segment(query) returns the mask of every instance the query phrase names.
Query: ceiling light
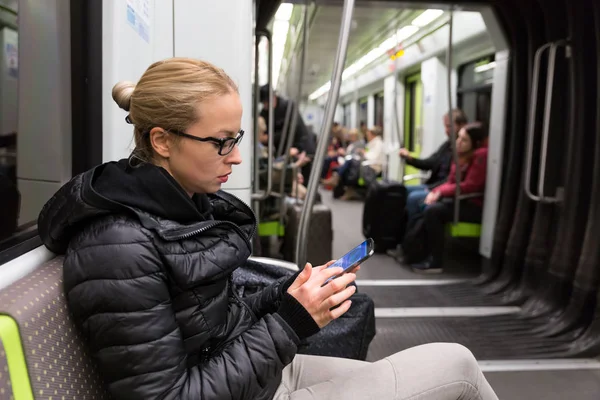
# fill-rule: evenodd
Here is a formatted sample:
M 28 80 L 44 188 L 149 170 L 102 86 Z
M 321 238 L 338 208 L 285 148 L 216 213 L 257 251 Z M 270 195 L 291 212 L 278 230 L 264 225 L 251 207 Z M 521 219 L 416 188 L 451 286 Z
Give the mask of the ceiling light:
M 396 33 L 396 41 L 401 42 L 405 40 L 416 33 L 419 29 L 419 27 L 412 25 L 408 25 L 399 29 Z
M 435 9 L 428 9 L 421 14 L 412 21 L 412 25 L 419 27 L 423 27 L 427 25 L 432 22 L 443 14 L 444 12 L 443 10 Z
M 272 43 L 271 43 L 273 51 L 273 88 L 275 89 L 278 84 L 280 70 L 286 43 L 288 35 L 289 25 L 288 21 L 282 20 L 278 20 L 276 19 L 273 24 Z
M 318 98 L 330 90 L 331 82 L 327 82 L 327 83 L 318 89 L 309 96 L 310 101 L 311 100 L 314 100 Z
M 275 15 L 275 20 L 282 20 L 289 21 L 291 17 L 293 9 L 293 4 L 289 3 L 281 3 Z
M 474 68 L 474 72 L 477 73 L 479 73 L 487 71 L 496 67 L 496 62 L 494 61 L 489 63 L 481 65 L 480 65 Z

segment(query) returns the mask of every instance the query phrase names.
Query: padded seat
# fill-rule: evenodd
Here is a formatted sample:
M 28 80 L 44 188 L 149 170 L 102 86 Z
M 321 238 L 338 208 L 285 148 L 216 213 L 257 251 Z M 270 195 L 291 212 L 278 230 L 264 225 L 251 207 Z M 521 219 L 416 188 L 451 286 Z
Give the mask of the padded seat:
M 110 395 L 106 391 L 69 314 L 63 292 L 62 279 L 62 256 L 45 263 L 29 275 L 0 291 L 0 374 L 0 398 L 13 398 L 17 400 L 44 399 L 109 399 Z

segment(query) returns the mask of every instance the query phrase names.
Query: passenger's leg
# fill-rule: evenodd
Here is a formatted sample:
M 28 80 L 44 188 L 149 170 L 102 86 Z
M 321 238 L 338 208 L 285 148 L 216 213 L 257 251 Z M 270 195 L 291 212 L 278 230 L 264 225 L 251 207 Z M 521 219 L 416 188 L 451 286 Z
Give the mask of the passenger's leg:
M 496 400 L 497 397 L 482 373 L 475 359 L 469 350 L 458 344 L 435 343 L 415 347 L 398 353 L 372 364 L 353 360 L 318 357 L 296 357 L 292 363 L 284 369 L 282 382 L 274 398 L 279 400 L 284 399 L 302 400 L 307 399 L 390 399 L 405 400 L 409 399 L 432 400 Z
M 427 196 L 428 192 L 427 190 L 412 190 L 408 195 L 406 200 L 406 204 L 407 216 L 409 221 L 422 211 L 423 205 L 424 205 L 424 201 Z
M 425 185 L 407 185 L 405 186 L 407 193 L 407 195 L 415 191 L 421 191 L 426 190 L 429 188 Z
M 445 231 L 445 224 L 452 220 L 452 215 L 453 207 L 447 204 L 440 202 L 428 205 L 424 212 L 424 222 L 427 235 L 427 240 L 430 250 L 430 256 L 423 262 L 411 265 L 412 269 L 418 272 L 437 273 L 442 272 Z
M 423 202 L 428 192 L 428 187 L 425 185 L 406 185 L 407 198 L 405 204 L 408 220 L 412 218 L 420 212 L 423 206 Z M 395 248 L 387 251 L 386 253 L 390 256 L 396 259 L 396 261 L 402 264 L 404 263 L 403 250 L 401 244 L 398 243 Z

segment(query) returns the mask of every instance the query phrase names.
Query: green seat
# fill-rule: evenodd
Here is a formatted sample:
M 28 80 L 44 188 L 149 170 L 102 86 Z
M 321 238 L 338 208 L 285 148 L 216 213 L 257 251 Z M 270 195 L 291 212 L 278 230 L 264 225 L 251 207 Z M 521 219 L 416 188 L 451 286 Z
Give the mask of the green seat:
M 258 232 L 260 237 L 278 236 L 281 237 L 285 236 L 285 226 L 279 224 L 279 221 L 266 221 L 264 222 L 260 222 L 258 226 Z
M 460 222 L 456 224 L 451 223 L 447 224 L 446 228 L 450 236 L 458 238 L 460 237 L 471 238 L 479 238 L 481 234 L 481 224 L 473 223 Z

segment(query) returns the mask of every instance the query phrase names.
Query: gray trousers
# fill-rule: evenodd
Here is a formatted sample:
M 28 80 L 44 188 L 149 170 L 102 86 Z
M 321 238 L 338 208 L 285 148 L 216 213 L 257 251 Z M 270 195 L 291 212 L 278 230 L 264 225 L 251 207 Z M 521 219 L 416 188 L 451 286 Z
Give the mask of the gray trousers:
M 335 399 L 420 400 L 497 400 L 498 398 L 485 378 L 471 352 L 461 345 L 446 343 L 433 343 L 412 348 L 395 354 L 373 363 L 347 359 L 302 355 L 297 355 L 291 364 L 284 369 L 282 381 L 274 397 L 275 400 Z

